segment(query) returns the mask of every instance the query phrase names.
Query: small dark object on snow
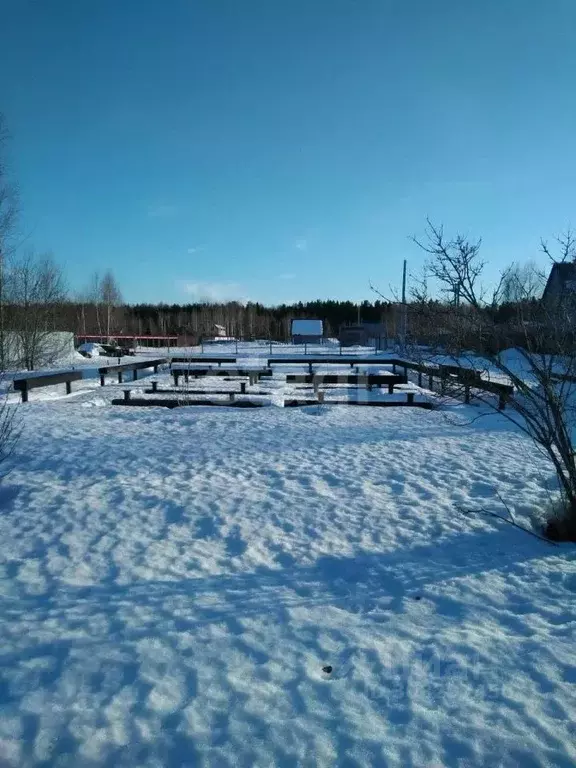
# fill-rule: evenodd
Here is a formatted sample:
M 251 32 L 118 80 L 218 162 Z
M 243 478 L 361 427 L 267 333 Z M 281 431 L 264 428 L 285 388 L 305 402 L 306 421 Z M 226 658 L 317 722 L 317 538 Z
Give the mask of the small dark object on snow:
M 415 597 L 414 595 L 414 599 L 418 601 L 422 599 L 420 595 L 416 595 Z
M 329 674 L 332 672 L 333 668 L 333 667 L 329 665 L 322 667 L 322 671 L 327 674 Z

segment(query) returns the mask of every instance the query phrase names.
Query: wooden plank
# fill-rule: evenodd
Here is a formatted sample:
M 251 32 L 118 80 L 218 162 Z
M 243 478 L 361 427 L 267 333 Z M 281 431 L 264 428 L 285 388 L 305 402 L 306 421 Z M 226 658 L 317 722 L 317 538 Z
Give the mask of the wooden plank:
M 442 365 L 434 366 L 398 360 L 394 362 L 420 374 L 427 374 L 429 378 L 429 389 L 432 389 L 433 377 L 441 379 L 441 391 L 444 392 L 451 379 L 464 386 L 465 402 L 469 402 L 471 395 L 471 389 L 476 389 L 499 395 L 499 408 L 503 410 L 506 400 L 514 394 L 514 386 L 482 379 L 482 372 L 471 368 L 454 365 Z
M 351 384 L 367 386 L 382 385 L 388 386 L 408 383 L 406 377 L 401 375 L 387 374 L 320 374 L 286 374 L 286 381 L 296 383 L 311 383 L 315 386 L 326 384 Z
M 83 378 L 82 371 L 74 370 L 75 371 L 60 372 L 49 374 L 43 374 L 36 376 L 21 376 L 13 380 L 14 388 L 17 391 L 29 390 L 34 388 L 38 388 L 81 380 Z
M 204 395 L 208 396 L 215 395 L 230 395 L 231 390 L 227 389 L 186 389 L 170 387 L 164 387 L 160 388 L 152 386 L 153 388 L 141 390 L 146 394 L 177 394 L 183 397 L 195 395 Z M 249 391 L 244 392 L 234 390 L 235 395 L 258 396 L 271 397 L 271 391 Z
M 182 375 L 190 377 L 211 377 L 209 376 L 222 377 L 226 376 L 233 377 L 266 376 L 272 376 L 272 370 L 269 368 L 253 369 L 255 368 L 232 368 L 228 369 L 218 368 L 172 367 L 171 372 L 172 375 L 180 376 Z
M 215 400 L 201 400 L 173 399 L 131 398 L 127 400 L 121 399 L 113 399 L 111 404 L 116 406 L 143 407 L 162 407 L 171 408 L 195 406 L 203 406 L 233 408 L 257 408 L 266 407 L 267 403 L 261 401 L 239 400 L 232 401 L 226 400 L 219 401 Z
M 324 400 L 324 405 L 342 405 L 364 407 L 374 407 L 378 408 L 395 407 L 412 407 L 426 409 L 430 410 L 434 407 L 432 403 L 425 401 L 415 401 L 409 402 L 407 399 L 403 401 L 389 401 L 349 400 Z M 297 407 L 313 405 L 318 405 L 318 400 L 308 399 L 290 399 L 284 401 L 284 407 Z
M 306 365 L 315 364 L 342 365 L 344 364 L 352 366 L 357 365 L 381 365 L 386 366 L 390 365 L 394 362 L 390 359 L 375 357 L 330 356 L 326 355 L 318 356 L 277 356 L 268 358 L 267 362 L 268 366 L 274 365 L 291 364 L 301 364 Z
M 122 364 L 99 367 L 98 372 L 101 376 L 124 371 L 135 371 L 153 367 L 157 373 L 158 366 L 169 362 L 168 358 L 156 359 Z
M 171 363 L 216 363 L 220 365 L 223 363 L 235 364 L 237 361 L 237 357 L 229 356 L 215 356 L 198 355 L 194 356 L 172 356 L 170 360 Z

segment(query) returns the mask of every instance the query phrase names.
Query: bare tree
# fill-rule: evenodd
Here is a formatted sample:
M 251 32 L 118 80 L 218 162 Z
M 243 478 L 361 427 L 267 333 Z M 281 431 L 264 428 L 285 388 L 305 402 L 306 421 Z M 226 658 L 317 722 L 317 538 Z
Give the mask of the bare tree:
M 576 261 L 576 236 L 572 229 L 568 228 L 565 232 L 555 237 L 557 253 L 553 253 L 548 244 L 543 238 L 541 241 L 541 251 L 546 254 L 553 263 L 571 262 Z
M 104 275 L 99 286 L 99 294 L 101 303 L 104 309 L 106 336 L 109 338 L 115 328 L 114 319 L 115 321 L 115 310 L 122 302 L 122 297 L 121 292 L 112 271 L 108 270 Z
M 14 244 L 13 239 L 17 214 L 17 189 L 8 176 L 7 165 L 3 156 L 3 148 L 8 138 L 8 134 L 2 114 L 0 112 L 0 371 L 5 371 L 6 334 L 5 311 L 6 300 L 7 260 L 13 252 Z
M 485 349 L 480 359 L 468 356 L 467 364 L 483 370 L 486 376 L 497 376 L 513 385 L 515 393 L 503 415 L 533 440 L 534 444 L 547 456 L 555 471 L 563 502 L 562 518 L 548 521 L 547 534 L 552 537 L 576 539 L 576 465 L 573 435 L 576 428 L 576 334 L 572 322 L 560 322 L 558 314 L 551 314 L 540 302 L 534 315 L 527 321 L 523 307 L 536 296 L 543 280 L 533 265 L 513 266 L 505 271 L 491 301 L 484 300 L 485 293 L 480 283 L 484 264 L 479 257 L 480 241 L 470 243 L 462 234 L 447 241 L 441 229 L 428 223 L 428 241 L 416 243 L 430 255 L 429 270 L 439 282 L 441 291 L 452 299 L 451 323 L 446 323 L 447 336 L 441 348 L 460 363 L 466 353 L 461 328 L 481 327 L 483 331 L 488 330 L 496 345 L 490 350 Z M 515 321 L 500 325 L 496 322 L 494 313 L 495 303 L 503 294 L 514 299 L 516 310 Z M 562 261 L 571 253 L 573 240 L 569 234 L 559 240 Z M 490 396 L 480 396 L 487 406 L 497 408 Z M 459 306 L 456 297 L 465 298 L 467 306 Z M 514 355 L 501 353 L 511 347 L 516 348 Z
M 101 283 L 99 274 L 96 270 L 91 276 L 88 284 L 84 292 L 85 298 L 85 303 L 93 307 L 95 312 L 96 320 L 96 325 L 98 330 L 98 334 L 102 336 L 101 311 L 100 313 L 101 303 L 101 294 L 100 287 Z
M 16 415 L 16 407 L 8 402 L 6 391 L 3 386 L 4 373 L 6 369 L 6 351 L 7 344 L 6 323 L 7 261 L 13 252 L 13 237 L 16 223 L 17 211 L 17 191 L 15 186 L 9 178 L 3 150 L 8 134 L 2 114 L 0 114 L 0 464 L 4 462 L 13 450 L 19 431 L 19 425 Z
M 90 298 L 86 290 L 79 290 L 76 295 L 74 301 L 76 309 L 76 315 L 75 322 L 77 335 L 82 336 L 86 336 L 88 332 L 87 331 L 88 326 L 87 319 L 87 308 L 91 303 Z
M 67 344 L 56 332 L 58 328 L 57 312 L 67 296 L 62 271 L 50 255 L 39 255 L 29 252 L 14 260 L 10 267 L 9 287 L 11 331 L 13 355 L 19 364 L 32 371 L 38 366 L 52 364 L 61 356 Z
M 545 284 L 546 276 L 533 260 L 522 264 L 515 262 L 503 271 L 496 300 L 501 303 L 522 303 L 541 297 Z
M 413 241 L 430 256 L 425 269 L 427 274 L 438 281 L 441 291 L 447 298 L 449 302 L 457 306 L 463 301 L 471 305 L 477 306 L 482 297 L 482 293 L 479 289 L 479 279 L 486 263 L 480 258 L 481 238 L 476 242 L 470 242 L 465 236 L 458 234 L 452 239 L 445 237 L 442 226 L 436 226 L 427 218 L 426 236 L 424 240 L 420 240 L 414 237 Z

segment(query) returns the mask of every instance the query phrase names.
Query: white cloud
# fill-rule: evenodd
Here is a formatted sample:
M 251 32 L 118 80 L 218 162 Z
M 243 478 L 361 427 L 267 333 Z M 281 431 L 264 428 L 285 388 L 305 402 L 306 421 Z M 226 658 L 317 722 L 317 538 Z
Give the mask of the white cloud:
M 187 249 L 187 253 L 191 255 L 198 252 L 200 249 L 197 247 L 191 247 Z
M 177 206 L 170 204 L 159 204 L 148 208 L 148 218 L 167 218 L 175 216 L 178 212 Z
M 193 301 L 204 301 L 217 302 L 234 301 L 246 302 L 248 298 L 244 289 L 239 283 L 229 282 L 195 281 L 179 281 L 179 288 L 190 297 Z
M 304 238 L 300 238 L 295 241 L 295 242 L 294 246 L 296 250 L 302 251 L 306 251 L 308 247 L 308 243 L 306 239 Z

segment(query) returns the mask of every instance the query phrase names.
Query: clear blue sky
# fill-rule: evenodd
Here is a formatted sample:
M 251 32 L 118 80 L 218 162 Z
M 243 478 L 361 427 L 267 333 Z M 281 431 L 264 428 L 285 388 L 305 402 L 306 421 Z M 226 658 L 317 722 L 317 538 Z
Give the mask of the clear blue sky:
M 38 250 L 51 250 L 66 267 L 72 289 L 80 288 L 94 269 L 113 268 L 128 301 L 186 301 L 202 295 L 249 298 L 270 303 L 320 297 L 369 299 L 368 278 L 384 287 L 398 282 L 404 257 L 415 271 L 424 259 L 407 236 L 422 233 L 425 217 L 483 238 L 490 280 L 506 262 L 538 256 L 539 237 L 551 237 L 576 220 L 576 0 L 9 0 L 0 0 L 0 107 L 12 132 L 11 163 L 21 189 L 22 230 Z

